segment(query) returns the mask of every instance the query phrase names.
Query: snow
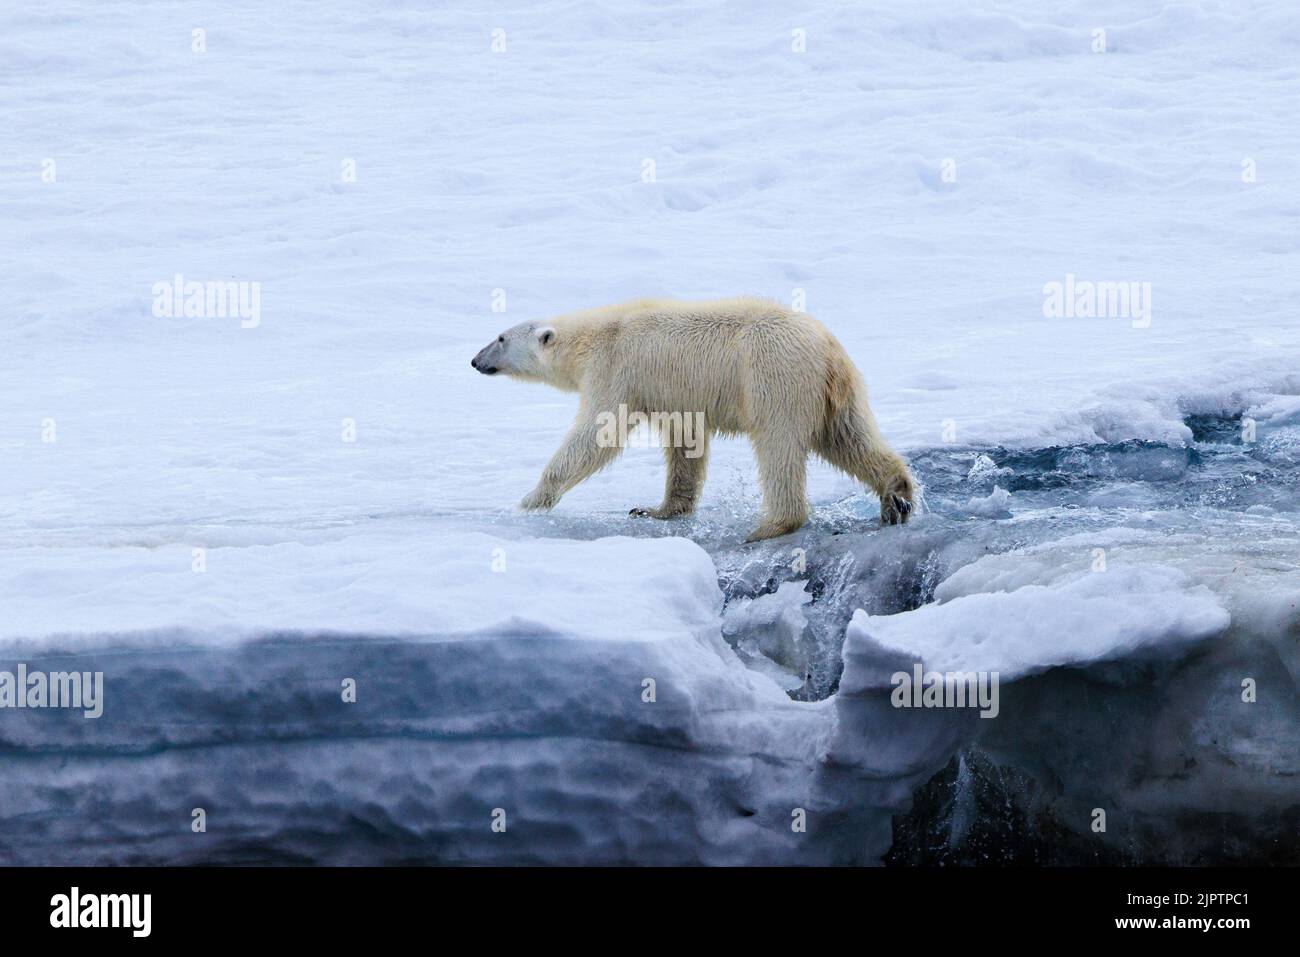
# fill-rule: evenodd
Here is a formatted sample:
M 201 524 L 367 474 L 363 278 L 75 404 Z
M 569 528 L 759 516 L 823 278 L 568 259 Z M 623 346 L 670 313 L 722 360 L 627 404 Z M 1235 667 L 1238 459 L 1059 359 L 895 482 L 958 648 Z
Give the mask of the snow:
M 35 651 L 126 642 L 136 647 L 176 642 L 178 636 L 196 642 L 230 643 L 264 634 L 365 635 L 377 638 L 530 634 L 591 640 L 648 641 L 667 635 L 715 629 L 722 602 L 712 561 L 700 547 L 682 538 L 509 541 L 480 533 L 433 541 L 356 536 L 327 541 L 212 548 L 196 558 L 192 550 L 173 545 L 161 547 L 6 549 L 0 556 L 0 589 L 9 597 L 0 631 L 0 646 Z
M 874 863 L 890 845 L 890 816 L 975 733 L 966 714 L 898 714 L 857 669 L 898 655 L 1004 673 L 1042 713 L 1007 712 L 982 739 L 1069 781 L 1089 779 L 1050 732 L 1055 675 L 1153 657 L 1171 670 L 1215 636 L 1246 666 L 1295 687 L 1298 569 L 1294 528 L 1300 337 L 1296 70 L 1300 14 L 1291 3 L 945 1 L 870 10 L 826 2 L 725 5 L 414 4 L 138 4 L 69 0 L 55 9 L 13 6 L 0 12 L 0 255 L 6 306 L 0 327 L 0 653 L 40 662 L 89 661 L 108 671 L 106 713 L 93 727 L 6 714 L 5 742 L 23 753 L 0 788 L 0 849 L 11 862 L 121 862 L 130 847 L 148 860 L 244 860 L 258 846 L 271 860 Z M 820 464 L 809 470 L 815 522 L 801 536 L 812 571 L 792 572 L 789 542 L 737 552 L 760 507 L 752 456 L 742 439 L 716 440 L 699 518 L 662 524 L 626 515 L 662 494 L 661 454 L 633 448 L 543 516 L 514 511 L 567 429 L 576 397 L 474 373 L 468 360 L 501 329 L 523 320 L 644 295 L 711 297 L 749 293 L 806 303 L 862 368 L 883 433 L 910 456 L 969 449 L 957 491 L 929 490 L 931 514 L 877 533 L 860 486 Z M 1153 809 L 1253 803 L 1284 773 L 1294 716 L 1276 696 L 1260 705 L 1274 732 L 1215 706 L 1231 735 L 1178 740 L 1204 761 L 1180 794 L 1145 795 Z M 257 322 L 154 314 L 154 286 L 175 277 L 260 284 Z M 1224 451 L 1227 475 L 1171 513 L 1160 509 L 1194 479 L 1192 414 L 1257 419 L 1258 446 Z M 1044 315 L 1045 286 L 1078 281 L 1150 283 L 1150 320 Z M 827 703 L 789 700 L 811 671 L 832 682 L 813 631 L 853 613 L 842 691 Z M 1095 443 L 1109 448 L 1053 461 L 1065 501 L 1048 501 L 1001 453 Z M 219 795 L 237 825 L 207 848 L 175 844 L 173 814 Z M 339 676 L 366 665 L 356 718 L 333 712 Z M 1213 767 L 1246 754 L 1260 776 L 1214 791 Z M 520 815 L 510 844 L 478 826 L 497 801 Z M 322 822 L 319 840 L 300 844 L 282 820 Z M 1206 717 L 1168 705 L 1169 727 L 1202 729 Z M 646 713 L 640 681 L 658 675 L 662 706 Z M 1187 664 L 1198 695 L 1226 678 Z M 718 581 L 739 566 L 737 598 L 724 608 Z M 793 807 L 812 811 L 806 836 L 789 830 Z M 1096 547 L 1112 559 L 1105 574 L 1089 570 Z
M 1160 566 L 1122 567 L 1102 573 L 1085 573 L 1059 584 L 1026 584 L 1009 591 L 980 591 L 893 616 L 870 616 L 859 610 L 848 628 L 845 651 L 847 665 L 859 658 L 905 658 L 925 664 L 926 670 L 997 673 L 1006 681 L 1057 666 L 1132 657 L 1214 637 L 1228 627 L 1230 616 L 1206 586 L 1189 587 L 1186 576 L 1175 569 Z M 841 689 L 855 690 L 855 669 L 847 666 Z

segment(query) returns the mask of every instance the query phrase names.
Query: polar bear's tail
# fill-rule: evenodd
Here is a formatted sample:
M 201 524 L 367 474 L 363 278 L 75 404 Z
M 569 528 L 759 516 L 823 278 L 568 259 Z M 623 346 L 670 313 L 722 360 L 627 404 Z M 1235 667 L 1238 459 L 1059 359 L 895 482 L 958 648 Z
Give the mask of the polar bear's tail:
M 814 451 L 831 464 L 870 486 L 880 498 L 882 522 L 888 524 L 906 522 L 912 510 L 916 495 L 916 484 L 905 461 L 890 448 L 882 437 L 868 404 L 865 385 L 856 369 L 841 349 L 834 349 L 827 369 L 825 417 Z

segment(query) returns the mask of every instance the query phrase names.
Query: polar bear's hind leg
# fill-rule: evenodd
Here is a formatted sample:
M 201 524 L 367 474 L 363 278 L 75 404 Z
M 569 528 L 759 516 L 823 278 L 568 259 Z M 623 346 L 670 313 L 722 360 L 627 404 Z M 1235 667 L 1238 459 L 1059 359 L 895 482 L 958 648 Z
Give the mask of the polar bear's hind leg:
M 697 449 L 690 449 L 677 445 L 667 444 L 664 449 L 667 472 L 664 500 L 660 506 L 653 508 L 633 508 L 630 515 L 665 519 L 687 515 L 693 512 L 700 497 L 707 470 L 708 445 L 706 436 Z
M 781 431 L 766 431 L 750 436 L 758 466 L 760 482 L 763 492 L 763 521 L 746 540 L 751 542 L 785 535 L 801 527 L 808 519 L 808 505 L 806 497 L 806 466 L 807 450 L 793 440 L 790 435 Z

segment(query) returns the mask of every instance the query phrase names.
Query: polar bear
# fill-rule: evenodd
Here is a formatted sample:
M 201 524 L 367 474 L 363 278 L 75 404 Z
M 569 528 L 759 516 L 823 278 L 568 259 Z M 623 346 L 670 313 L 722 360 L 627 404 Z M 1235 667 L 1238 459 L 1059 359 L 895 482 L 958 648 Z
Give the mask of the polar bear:
M 570 313 L 540 322 L 524 322 L 505 330 L 470 362 L 479 373 L 536 381 L 581 394 L 576 420 L 535 487 L 519 504 L 524 510 L 549 509 L 570 489 L 611 462 L 627 444 L 608 427 L 612 417 L 627 421 L 629 412 L 653 419 L 701 422 L 704 430 L 690 449 L 679 442 L 664 441 L 667 475 L 664 500 L 658 507 L 633 509 L 631 513 L 664 519 L 691 514 L 699 498 L 707 467 L 707 436 L 747 434 L 755 453 L 763 495 L 763 519 L 747 541 L 771 538 L 796 530 L 807 521 L 806 460 L 810 452 L 870 486 L 880 498 L 882 523 L 906 522 L 912 508 L 915 485 L 906 463 L 884 443 L 870 409 L 863 379 L 836 339 L 816 320 L 771 301 L 751 297 L 701 302 L 647 299 Z

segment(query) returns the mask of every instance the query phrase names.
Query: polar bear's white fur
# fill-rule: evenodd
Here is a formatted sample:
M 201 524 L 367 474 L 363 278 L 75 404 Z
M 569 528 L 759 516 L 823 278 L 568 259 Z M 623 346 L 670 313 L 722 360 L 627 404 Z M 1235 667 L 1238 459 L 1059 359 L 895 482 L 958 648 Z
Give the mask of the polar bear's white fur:
M 749 541 L 787 534 L 805 523 L 809 511 L 805 493 L 806 458 L 810 452 L 869 485 L 880 496 L 882 523 L 907 521 L 915 488 L 906 463 L 884 443 L 870 410 L 862 378 L 836 339 L 818 321 L 765 299 L 737 298 L 704 302 L 647 299 L 567 314 L 542 322 L 524 322 L 505 331 L 471 361 L 480 372 L 542 382 L 581 395 L 577 419 L 534 488 L 520 503 L 523 509 L 549 509 L 569 489 L 611 462 L 622 449 L 601 426 L 621 411 L 703 417 L 705 446 L 691 450 L 665 442 L 667 481 L 663 504 L 632 512 L 662 518 L 690 514 L 698 501 L 706 471 L 708 433 L 748 435 L 758 462 L 765 514 Z

